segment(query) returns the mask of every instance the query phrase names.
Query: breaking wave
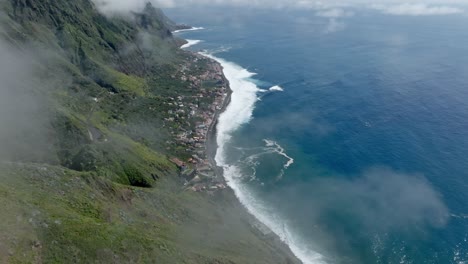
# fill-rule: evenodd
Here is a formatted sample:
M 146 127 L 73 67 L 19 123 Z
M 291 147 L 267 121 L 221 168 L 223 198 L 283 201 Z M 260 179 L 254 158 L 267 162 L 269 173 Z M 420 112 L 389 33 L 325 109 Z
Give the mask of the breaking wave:
M 178 30 L 171 32 L 174 33 L 179 33 L 183 32 L 192 31 L 202 30 L 205 28 L 201 27 L 191 27 L 193 28 L 185 29 Z
M 179 48 L 184 49 L 185 49 L 198 44 L 202 42 L 201 40 L 194 40 L 186 39 L 187 43 L 183 45 Z
M 283 88 L 277 85 L 274 86 L 270 88 L 269 87 L 269 91 L 284 91 Z

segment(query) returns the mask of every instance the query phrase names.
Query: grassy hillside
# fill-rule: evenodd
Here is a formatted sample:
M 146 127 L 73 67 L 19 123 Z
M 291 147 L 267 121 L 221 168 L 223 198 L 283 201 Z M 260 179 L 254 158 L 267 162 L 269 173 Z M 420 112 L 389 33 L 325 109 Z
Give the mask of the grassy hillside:
M 196 86 L 181 76 L 199 74 L 206 71 L 210 62 L 182 51 L 178 47 L 182 41 L 173 37 L 171 32 L 176 26 L 159 10 L 149 6 L 141 13 L 126 17 L 106 17 L 100 14 L 89 0 L 0 0 L 0 52 L 2 56 L 0 82 L 0 211 L 0 263 L 295 263 L 294 258 L 269 235 L 264 235 L 251 225 L 251 219 L 238 204 L 229 190 L 212 193 L 197 193 L 183 190 L 184 179 L 180 178 L 178 168 L 169 161 L 170 157 L 188 158 L 193 153 L 175 142 L 176 135 L 193 128 L 196 122 L 181 106 L 196 102 L 201 109 L 211 105 L 213 98 L 194 99 L 201 89 L 216 89 Z M 185 98 L 174 103 L 180 95 Z

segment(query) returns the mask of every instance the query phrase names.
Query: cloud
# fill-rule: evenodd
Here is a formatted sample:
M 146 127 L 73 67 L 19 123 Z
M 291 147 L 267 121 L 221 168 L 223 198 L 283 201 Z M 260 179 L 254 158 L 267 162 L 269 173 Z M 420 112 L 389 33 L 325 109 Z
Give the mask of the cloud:
M 287 112 L 277 112 L 273 117 L 268 117 L 258 118 L 255 123 L 252 123 L 252 129 L 256 131 L 254 134 L 270 134 L 278 130 L 285 131 L 292 134 L 303 133 L 313 134 L 314 136 L 321 137 L 325 136 L 333 132 L 335 128 L 323 120 L 318 120 L 318 114 L 313 112 L 309 112 L 307 117 L 299 113 L 291 112 L 285 111 Z M 297 124 L 302 124 L 301 126 L 297 126 Z
M 352 180 L 339 180 L 330 182 L 334 185 L 332 188 L 339 188 L 342 194 L 342 202 L 345 204 L 351 201 L 356 202 L 357 212 L 349 212 L 362 221 L 365 225 L 376 228 L 407 228 L 415 225 L 444 226 L 449 218 L 448 210 L 443 202 L 439 193 L 433 189 L 431 185 L 423 176 L 399 173 L 387 168 L 372 168 L 365 172 L 362 177 Z M 331 183 L 326 181 L 324 184 Z
M 315 179 L 308 183 L 291 187 L 291 196 L 308 197 L 307 204 L 297 205 L 300 212 L 309 212 L 313 217 L 308 219 L 321 218 L 327 215 L 342 215 L 355 220 L 363 227 L 373 230 L 387 231 L 396 230 L 409 230 L 417 226 L 443 227 L 447 222 L 449 218 L 448 210 L 443 201 L 441 196 L 422 175 L 400 173 L 384 167 L 375 167 L 369 169 L 353 179 L 344 179 L 339 177 Z
M 0 65 L 0 161 L 7 160 L 21 161 L 26 160 L 38 162 L 53 156 L 53 137 L 51 133 L 50 119 L 44 87 L 53 86 L 52 80 L 49 82 L 41 81 L 37 76 L 41 70 L 45 70 L 44 61 L 40 61 L 38 57 L 43 56 L 48 57 L 44 52 L 39 53 L 34 49 L 28 50 L 23 49 L 19 50 L 15 48 L 10 44 L 0 39 L 0 55 L 2 59 Z
M 332 8 L 334 9 L 330 9 L 319 11 L 316 14 L 317 16 L 329 18 L 338 18 L 347 17 L 351 17 L 355 14 L 353 12 L 344 10 L 345 9 L 337 8 Z
M 445 6 L 436 5 L 416 4 L 404 3 L 404 4 L 385 6 L 373 6 L 374 8 L 387 14 L 396 15 L 420 16 L 437 15 L 448 15 L 455 14 L 464 13 L 464 10 L 457 7 Z
M 303 182 L 284 186 L 272 193 L 269 199 L 281 209 L 281 214 L 289 216 L 288 226 L 294 227 L 294 231 L 315 242 L 327 251 L 335 251 L 336 247 L 343 248 L 351 247 L 356 241 L 364 233 L 383 237 L 394 234 L 413 237 L 424 234 L 428 229 L 437 228 L 443 228 L 449 220 L 450 214 L 441 196 L 422 175 L 401 173 L 385 167 L 374 167 L 358 175 L 342 177 L 336 175 L 332 176 L 314 177 Z M 373 243 L 366 239 L 366 243 Z
M 95 5 L 99 11 L 107 15 L 120 14 L 126 14 L 130 12 L 138 12 L 143 10 L 147 3 L 151 3 L 153 6 L 161 8 L 169 8 L 181 6 L 185 6 L 193 2 L 189 0 L 185 1 L 177 0 L 92 0 Z
M 350 11 L 340 8 L 333 8 L 331 9 L 327 9 L 321 10 L 316 12 L 316 16 L 327 18 L 328 18 L 328 22 L 324 31 L 324 33 L 328 34 L 343 30 L 346 28 L 346 23 L 339 19 L 341 18 L 345 18 L 354 16 L 354 12 Z
M 345 29 L 346 28 L 346 24 L 344 22 L 340 21 L 335 18 L 330 18 L 326 27 L 324 31 L 324 33 L 328 34 L 340 31 Z
M 431 15 L 447 15 L 465 13 L 463 6 L 468 5 L 468 0 L 421 0 L 415 3 L 409 3 L 408 0 L 381 0 L 377 2 L 369 0 L 278 0 L 274 1 L 270 0 L 92 0 L 100 11 L 106 14 L 125 14 L 129 12 L 136 12 L 141 11 L 148 2 L 159 8 L 218 6 L 239 6 L 260 8 L 299 9 L 317 10 L 316 15 L 331 18 L 340 18 L 353 16 L 354 12 L 348 10 L 351 9 L 370 9 L 377 10 L 386 14 L 395 15 L 408 15 L 412 16 Z M 330 21 L 330 27 L 340 28 L 340 23 Z

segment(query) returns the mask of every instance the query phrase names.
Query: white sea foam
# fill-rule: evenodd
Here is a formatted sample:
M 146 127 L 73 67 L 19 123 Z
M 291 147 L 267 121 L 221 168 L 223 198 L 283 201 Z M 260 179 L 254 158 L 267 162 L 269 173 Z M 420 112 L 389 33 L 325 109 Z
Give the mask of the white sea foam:
M 463 219 L 468 219 L 468 215 L 464 214 L 459 215 L 453 214 L 451 214 L 451 217 Z
M 255 148 L 235 148 L 243 152 L 246 150 L 255 151 L 255 153 L 246 157 L 245 159 L 240 160 L 240 162 L 247 165 L 253 171 L 253 175 L 247 175 L 245 176 L 250 177 L 251 181 L 256 180 L 256 169 L 259 164 L 260 166 L 259 158 L 266 155 L 270 155 L 274 154 L 279 155 L 287 159 L 279 173 L 276 178 L 276 182 L 282 179 L 284 175 L 286 170 L 294 163 L 294 159 L 288 155 L 285 151 L 283 147 L 276 142 L 268 139 L 264 139 L 265 147 Z
M 285 90 L 281 87 L 277 85 L 274 86 L 270 88 L 269 87 L 269 91 L 283 91 Z
M 183 32 L 192 31 L 202 30 L 205 28 L 201 27 L 191 27 L 193 28 L 185 29 L 178 30 L 171 32 L 174 33 L 179 33 Z
M 264 89 L 260 89 L 259 92 L 263 93 L 270 92 L 281 92 L 285 90 L 281 87 L 277 85 L 274 86 L 270 87 L 268 90 Z
M 199 40 L 194 40 L 186 39 L 187 42 L 189 42 L 185 44 L 180 47 L 181 49 L 185 49 L 200 43 L 201 42 L 203 41 Z
M 272 140 L 264 139 L 264 141 L 266 145 L 268 148 L 268 150 L 278 154 L 286 158 L 288 160 L 287 161 L 284 165 L 282 170 L 281 170 L 279 175 L 278 175 L 276 180 L 278 181 L 282 179 L 286 170 L 293 164 L 294 164 L 294 159 L 288 155 L 285 151 L 283 147 L 276 142 Z
M 275 233 L 288 245 L 293 253 L 305 264 L 319 264 L 326 263 L 323 256 L 312 249 L 298 234 L 294 233 L 284 220 L 269 206 L 256 197 L 254 193 L 250 191 L 246 185 L 242 183 L 242 173 L 240 168 L 227 162 L 226 144 L 230 141 L 232 133 L 251 120 L 253 111 L 256 103 L 258 99 L 257 94 L 260 90 L 252 81 L 247 80 L 255 74 L 235 64 L 216 57 L 211 54 L 205 53 L 200 53 L 219 62 L 223 67 L 224 74 L 229 81 L 232 92 L 230 104 L 220 116 L 217 127 L 217 137 L 218 149 L 215 159 L 218 165 L 224 168 L 224 175 L 228 184 L 234 191 L 237 197 L 250 213 L 272 230 Z M 283 148 L 273 141 L 265 141 L 268 147 L 275 148 L 279 154 L 288 158 L 285 168 L 289 167 L 295 161 L 285 153 Z
M 286 157 L 284 158 L 288 159 L 287 163 L 284 165 L 284 169 L 286 169 L 294 163 L 294 159 L 287 155 L 285 152 L 284 148 L 281 146 L 276 142 L 268 139 L 264 139 L 264 141 L 267 147 L 273 147 L 273 150 L 280 155 Z

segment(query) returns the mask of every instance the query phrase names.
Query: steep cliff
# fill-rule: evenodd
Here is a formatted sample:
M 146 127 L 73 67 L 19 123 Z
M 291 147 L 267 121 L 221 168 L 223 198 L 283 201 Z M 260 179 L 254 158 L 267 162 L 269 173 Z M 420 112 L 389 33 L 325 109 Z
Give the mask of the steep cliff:
M 171 31 L 178 27 L 159 10 L 148 4 L 144 11 L 126 16 L 107 17 L 99 13 L 90 0 L 2 0 L 0 16 L 0 83 L 0 263 L 293 263 L 294 258 L 269 235 L 264 235 L 251 225 L 251 219 L 238 204 L 229 190 L 207 194 L 184 191 L 184 179 L 179 176 L 179 169 L 170 161 L 170 157 L 189 158 L 193 150 L 177 143 L 176 136 L 184 131 L 193 130 L 199 120 L 191 115 L 187 105 L 195 105 L 202 111 L 213 103 L 214 97 L 198 98 L 201 91 L 209 95 L 218 89 L 215 80 L 192 80 L 185 76 L 197 76 L 211 70 L 213 62 L 178 49 L 183 40 L 172 37 Z

